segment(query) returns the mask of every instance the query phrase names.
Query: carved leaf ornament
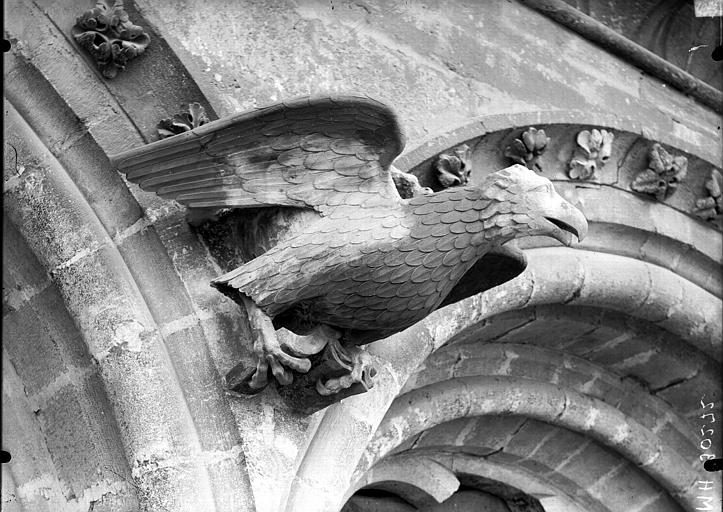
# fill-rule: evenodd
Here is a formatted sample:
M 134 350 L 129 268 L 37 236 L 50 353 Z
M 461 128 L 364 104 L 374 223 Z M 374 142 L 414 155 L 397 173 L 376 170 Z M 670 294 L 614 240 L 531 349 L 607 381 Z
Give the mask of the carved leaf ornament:
M 612 149 L 612 144 L 614 137 L 613 133 L 605 130 L 592 129 L 579 132 L 576 138 L 576 142 L 577 146 L 569 165 L 568 175 L 571 179 L 586 180 L 593 178 L 597 170 L 603 167 L 610 157 Z
M 710 221 L 720 230 L 723 226 L 723 176 L 719 169 L 713 169 L 708 180 L 706 181 L 705 186 L 709 196 L 696 201 L 696 213 L 700 218 Z
M 685 177 L 687 173 L 687 158 L 683 156 L 674 156 L 670 154 L 659 144 L 655 143 L 652 147 L 649 154 L 649 164 L 648 168 L 637 175 L 631 184 L 631 188 L 635 191 L 655 196 L 658 201 L 662 201 L 672 195 L 677 189 L 678 185 Z
M 521 134 L 520 138 L 515 139 L 505 150 L 504 155 L 516 163 L 524 165 L 528 168 L 542 170 L 538 163 L 539 158 L 544 152 L 550 140 L 542 129 L 538 130 L 534 127 L 530 127 Z
M 171 118 L 164 119 L 158 123 L 157 131 L 161 139 L 173 136 L 191 130 L 210 121 L 203 107 L 198 102 L 190 103 L 188 112 L 177 113 Z
M 434 166 L 436 179 L 443 188 L 465 185 L 468 183 L 471 171 L 470 156 L 470 149 L 468 145 L 464 144 L 454 149 L 453 154 L 445 153 L 441 154 L 436 160 Z
M 150 42 L 150 38 L 141 27 L 132 23 L 123 7 L 123 1 L 117 0 L 110 9 L 103 0 L 99 0 L 95 7 L 85 12 L 76 19 L 76 24 L 73 28 L 72 33 L 76 41 L 91 54 L 96 61 L 99 69 L 105 78 L 112 78 L 116 76 L 119 70 L 125 69 L 127 63 L 142 53 Z

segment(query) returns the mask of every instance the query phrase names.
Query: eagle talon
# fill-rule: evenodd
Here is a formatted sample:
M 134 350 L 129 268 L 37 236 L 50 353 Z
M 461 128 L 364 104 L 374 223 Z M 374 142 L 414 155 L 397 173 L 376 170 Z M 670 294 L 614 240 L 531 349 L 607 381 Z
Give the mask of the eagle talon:
M 311 366 L 309 359 L 304 357 L 296 357 L 284 351 L 280 344 L 271 320 L 255 303 L 246 297 L 243 297 L 254 341 L 253 350 L 256 359 L 255 368 L 239 363 L 226 376 L 226 383 L 228 388 L 239 393 L 248 394 L 256 394 L 265 388 L 269 383 L 268 372 L 269 368 L 280 385 L 285 386 L 293 383 L 293 375 L 290 369 L 303 373 L 308 372 Z
M 256 367 L 249 366 L 242 362 L 233 367 L 225 376 L 225 384 L 228 389 L 233 392 L 245 395 L 253 395 L 262 391 L 269 382 L 261 383 L 257 378 L 259 375 Z
M 372 357 L 365 351 L 356 347 L 349 349 L 342 347 L 339 343 L 329 344 L 330 352 L 338 357 L 339 365 L 349 368 L 349 373 L 343 375 L 339 377 L 329 379 L 324 382 L 320 379 L 316 382 L 316 388 L 318 393 L 323 396 L 332 395 L 350 387 L 355 384 L 361 384 L 367 392 L 374 384 L 373 380 L 377 372 Z

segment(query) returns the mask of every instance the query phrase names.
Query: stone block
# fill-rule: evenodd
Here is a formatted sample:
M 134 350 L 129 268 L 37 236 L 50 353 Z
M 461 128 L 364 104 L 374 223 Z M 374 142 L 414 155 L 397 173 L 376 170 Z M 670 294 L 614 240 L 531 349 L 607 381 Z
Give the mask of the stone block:
M 119 246 L 119 251 L 138 285 L 152 314 L 157 318 L 163 318 L 163 323 L 169 323 L 180 318 L 193 314 L 186 290 L 172 266 L 166 251 L 153 228 L 149 227 L 134 234 L 125 239 Z
M 686 417 L 694 417 L 700 413 L 700 400 L 705 395 L 705 402 L 714 402 L 719 405 L 723 395 L 720 380 L 707 372 L 702 372 L 692 378 L 680 383 L 674 384 L 664 389 L 657 391 L 655 394 L 669 403 L 682 415 Z
M 79 404 L 75 385 L 71 384 L 62 388 L 50 398 L 36 414 L 43 430 L 47 446 L 61 481 L 69 486 L 70 495 L 80 494 L 83 490 L 93 484 L 104 469 L 97 464 L 104 460 L 103 441 L 96 438 L 96 433 L 90 428 L 89 421 L 93 421 Z
M 529 419 L 515 434 L 508 442 L 504 449 L 508 452 L 516 454 L 522 457 L 531 457 L 538 449 L 542 449 L 548 440 L 553 438 L 557 432 L 558 428 L 552 425 L 531 419 Z
M 658 496 L 635 512 L 676 512 L 681 509 L 679 503 L 666 492 L 661 492 Z
M 626 464 L 596 483 L 587 489 L 591 495 L 601 500 L 612 510 L 635 510 L 641 507 L 651 495 L 659 493 L 659 487 L 649 476 L 631 464 Z
M 27 393 L 31 395 L 38 392 L 62 374 L 68 368 L 61 358 L 61 353 L 56 343 L 46 331 L 38 320 L 36 311 L 28 303 L 24 306 L 16 311 L 4 316 L 2 328 L 3 345 L 9 356 L 12 363 L 23 382 Z
M 461 418 L 441 424 L 423 432 L 419 438 L 416 447 L 440 447 L 447 446 L 451 447 L 460 446 L 464 446 L 464 437 L 477 423 L 477 418 Z
M 493 451 L 504 449 L 509 441 L 522 426 L 526 423 L 526 418 L 519 416 L 491 416 L 478 416 L 472 428 L 468 428 L 464 436 L 458 442 L 465 446 L 482 446 L 490 448 Z
M 449 344 L 461 344 L 482 342 L 495 340 L 504 334 L 529 322 L 534 319 L 534 309 L 516 310 L 498 314 L 491 317 L 461 332 L 451 339 Z
M 556 468 L 556 471 L 573 481 L 581 488 L 586 489 L 590 487 L 624 461 L 619 455 L 605 448 L 594 442 L 590 442 L 582 450 L 574 455 L 568 460 Z

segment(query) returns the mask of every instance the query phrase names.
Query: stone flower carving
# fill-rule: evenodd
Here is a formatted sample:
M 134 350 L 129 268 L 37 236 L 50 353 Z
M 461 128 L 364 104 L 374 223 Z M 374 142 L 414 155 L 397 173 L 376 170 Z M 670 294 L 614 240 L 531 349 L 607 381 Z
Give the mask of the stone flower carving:
M 73 28 L 72 33 L 76 41 L 92 55 L 104 77 L 109 78 L 115 77 L 119 70 L 123 70 L 128 62 L 144 52 L 150 41 L 150 37 L 144 32 L 143 28 L 131 22 L 121 0 L 116 0 L 112 7 L 108 7 L 104 0 L 99 0 L 94 8 L 85 12 L 76 19 L 76 24 Z
M 597 169 L 602 168 L 609 158 L 611 154 L 612 144 L 614 137 L 613 133 L 605 130 L 592 129 L 579 132 L 576 138 L 577 147 L 569 164 L 568 175 L 571 179 L 588 180 L 595 176 Z
M 173 136 L 193 129 L 210 121 L 203 107 L 197 102 L 189 104 L 188 112 L 177 113 L 171 118 L 167 118 L 160 121 L 157 128 L 158 133 L 161 139 Z
M 687 173 L 687 158 L 683 156 L 673 156 L 666 151 L 660 144 L 656 143 L 652 146 L 649 155 L 649 168 L 641 172 L 636 176 L 631 184 L 631 188 L 635 191 L 652 195 L 661 201 L 671 196 L 685 177 Z
M 695 213 L 702 219 L 710 221 L 719 229 L 723 228 L 723 176 L 720 170 L 712 168 L 709 179 L 705 183 L 705 187 L 708 192 L 708 197 L 703 198 L 696 201 Z
M 470 154 L 470 149 L 468 145 L 464 144 L 453 149 L 453 154 L 445 153 L 438 156 L 433 165 L 437 182 L 444 188 L 456 186 L 467 185 L 471 171 Z
M 510 145 L 505 148 L 504 155 L 516 163 L 524 165 L 530 169 L 542 170 L 538 163 L 538 159 L 544 152 L 550 140 L 542 129 L 538 130 L 534 127 L 530 127 L 521 134 L 520 138 L 515 139 Z

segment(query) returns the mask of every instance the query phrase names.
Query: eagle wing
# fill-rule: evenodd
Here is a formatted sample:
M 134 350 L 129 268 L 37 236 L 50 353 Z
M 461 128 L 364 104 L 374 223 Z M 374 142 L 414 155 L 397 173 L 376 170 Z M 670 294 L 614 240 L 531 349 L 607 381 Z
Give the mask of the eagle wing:
M 404 138 L 394 112 L 388 107 L 374 99 L 348 96 L 305 98 L 281 103 L 211 122 L 185 133 L 114 156 L 111 161 L 116 168 L 144 189 L 192 208 L 257 207 L 278 205 L 311 208 L 323 214 L 330 208 L 340 205 L 366 207 L 391 206 L 400 201 L 389 170 L 391 163 L 404 148 Z

